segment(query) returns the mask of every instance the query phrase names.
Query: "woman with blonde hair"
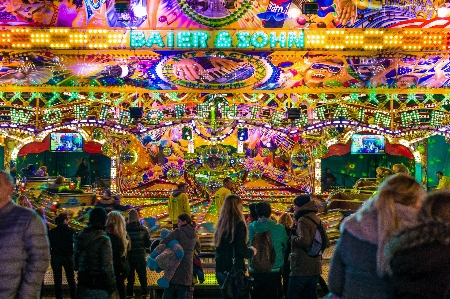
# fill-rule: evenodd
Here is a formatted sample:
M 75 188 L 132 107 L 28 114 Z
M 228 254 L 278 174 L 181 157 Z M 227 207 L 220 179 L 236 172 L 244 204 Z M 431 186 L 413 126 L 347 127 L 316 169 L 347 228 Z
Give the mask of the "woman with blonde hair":
M 386 255 L 388 260 L 390 260 L 392 288 L 392 298 L 419 298 L 428 299 L 441 298 L 446 299 L 450 298 L 450 190 L 442 190 L 429 194 L 426 198 L 419 213 L 419 226 L 405 230 L 398 235 L 391 239 L 386 248 Z
M 233 252 L 235 256 L 234 263 L 235 270 L 245 270 L 245 263 L 244 259 L 249 259 L 256 253 L 256 249 L 252 246 L 248 247 L 248 238 L 246 222 L 242 210 L 242 201 L 240 197 L 233 194 L 231 194 L 226 197 L 219 216 L 214 236 L 215 237 L 216 255 L 216 277 L 220 288 L 223 284 L 226 277 L 226 273 L 232 269 L 233 265 Z M 222 292 L 222 298 L 226 299 L 230 298 Z
M 22 195 L 19 196 L 16 201 L 19 206 L 22 206 L 28 208 L 33 209 L 33 207 L 29 200 L 27 196 L 22 194 Z
M 425 196 L 425 192 L 421 185 L 412 177 L 403 173 L 399 173 L 386 179 L 380 186 L 376 195 L 370 199 L 354 214 L 346 219 L 341 228 L 341 235 L 336 247 L 331 263 L 329 275 L 329 288 L 332 293 L 347 299 L 379 298 L 377 299 L 389 298 L 389 290 L 388 273 L 390 272 L 389 263 L 384 254 L 386 244 L 395 234 L 404 229 L 415 226 L 417 222 L 417 213 Z
M 129 238 L 126 231 L 126 224 L 124 216 L 118 211 L 113 211 L 108 214 L 106 223 L 107 231 L 107 235 L 110 237 L 111 241 L 113 257 L 113 263 L 114 271 L 116 279 L 116 283 L 117 289 L 120 299 L 126 299 L 125 280 L 128 275 L 129 267 L 126 255 L 127 255 L 127 251 L 131 248 L 131 242 L 129 242 Z

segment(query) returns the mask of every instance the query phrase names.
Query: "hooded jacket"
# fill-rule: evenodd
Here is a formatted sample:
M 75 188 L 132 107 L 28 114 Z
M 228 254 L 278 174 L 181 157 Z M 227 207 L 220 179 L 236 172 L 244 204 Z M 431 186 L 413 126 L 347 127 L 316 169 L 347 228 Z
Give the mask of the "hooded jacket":
M 275 251 L 276 255 L 276 259 L 273 268 L 272 266 L 272 271 L 280 271 L 284 263 L 283 252 L 287 247 L 287 239 L 288 239 L 285 228 L 284 226 L 271 219 L 260 218 L 258 221 L 253 221 L 249 226 L 249 242 L 252 247 L 253 245 L 253 240 L 255 235 L 258 234 L 263 233 L 270 229 L 270 234 L 271 238 Z M 250 262 L 250 271 L 253 271 L 253 269 Z
M 194 228 L 189 225 L 184 225 L 171 232 L 159 242 L 162 244 L 166 245 L 172 240 L 177 240 L 180 244 L 184 252 L 184 256 L 170 281 L 173 284 L 190 286 L 192 285 L 193 269 L 193 261 L 194 249 L 200 252 L 200 244 Z
M 171 196 L 169 197 L 168 202 L 169 217 L 172 222 L 173 223 L 177 223 L 177 219 L 179 215 L 184 214 L 190 214 L 190 210 L 189 201 L 186 193 L 184 193 L 180 190 L 174 190 Z
M 308 254 L 318 226 L 310 220 L 303 216 L 307 216 L 313 219 L 317 223 L 321 222 L 316 214 L 318 210 L 317 205 L 314 201 L 310 201 L 299 208 L 299 210 L 295 213 L 295 217 L 297 220 L 297 225 L 296 234 L 291 237 L 291 247 L 292 245 L 290 266 L 291 270 L 290 276 L 313 276 L 321 274 L 321 256 L 315 257 L 310 257 Z
M 426 223 L 406 230 L 391 240 L 386 247 L 386 253 L 391 265 L 392 298 L 413 299 L 417 298 L 426 299 L 436 299 L 434 298 L 446 299 L 450 298 L 450 223 Z
M 378 215 L 377 211 L 369 211 L 361 214 L 357 213 L 360 219 L 354 214 L 345 219 L 341 228 L 341 235 L 335 249 L 331 262 L 328 281 L 330 291 L 344 299 L 376 299 L 390 298 L 390 289 L 389 282 L 387 277 L 382 277 L 377 274 L 377 253 L 379 244 L 378 221 Z M 417 222 L 416 219 L 417 212 L 412 208 L 399 204 L 395 205 L 397 213 L 402 220 L 401 227 L 399 231 L 405 228 L 415 226 Z
M 81 231 L 78 235 L 74 237 L 74 246 L 75 268 L 78 272 L 78 284 L 87 288 L 94 289 L 101 289 L 106 290 L 112 293 L 116 287 L 113 266 L 113 260 L 112 247 L 110 239 L 103 230 L 88 227 Z M 100 284 L 93 280 L 97 277 L 102 277 L 102 283 Z

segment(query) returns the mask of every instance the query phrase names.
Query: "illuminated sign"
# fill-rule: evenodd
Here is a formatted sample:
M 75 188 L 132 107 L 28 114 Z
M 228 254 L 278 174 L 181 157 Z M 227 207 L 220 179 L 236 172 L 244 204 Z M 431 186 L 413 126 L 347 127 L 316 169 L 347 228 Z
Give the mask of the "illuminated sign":
M 273 31 L 251 30 L 232 30 L 210 31 L 199 30 L 185 31 L 159 30 L 161 31 L 131 31 L 130 36 L 130 48 L 166 48 L 189 49 L 206 49 L 210 48 L 223 49 L 304 49 L 304 35 L 303 31 Z
M 237 50 L 312 50 L 348 50 L 371 51 L 397 50 L 418 51 L 445 50 L 450 49 L 450 37 L 440 29 L 385 29 L 350 29 L 346 28 L 332 29 L 311 28 L 307 30 L 299 29 L 286 30 L 282 29 L 231 29 L 193 30 L 181 28 L 174 30 L 168 30 L 126 29 L 122 28 L 108 29 L 50 28 L 31 28 L 1 27 L 0 47 L 4 49 L 29 49 L 100 50 L 139 49 L 169 50 L 214 49 Z

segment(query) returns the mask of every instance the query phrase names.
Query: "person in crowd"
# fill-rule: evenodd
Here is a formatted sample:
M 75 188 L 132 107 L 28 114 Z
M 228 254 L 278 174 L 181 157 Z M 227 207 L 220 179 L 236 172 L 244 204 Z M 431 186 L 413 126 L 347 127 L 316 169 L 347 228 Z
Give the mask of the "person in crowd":
M 336 178 L 333 173 L 332 173 L 330 168 L 326 168 L 321 178 L 321 182 L 322 186 L 321 187 L 323 191 L 329 190 L 331 187 L 336 186 Z
M 392 170 L 394 174 L 401 173 L 410 174 L 410 172 L 406 166 L 402 164 L 395 164 L 392 166 Z
M 22 168 L 21 172 L 23 177 L 31 177 L 36 175 L 35 172 L 35 165 L 33 164 L 28 164 L 26 168 Z
M 284 257 L 284 261 L 282 273 L 282 282 L 283 282 L 282 286 L 284 297 L 287 299 L 287 294 L 289 282 L 290 268 L 290 263 L 289 256 L 291 252 L 291 239 L 292 235 L 295 235 L 296 226 L 294 225 L 293 216 L 291 213 L 285 212 L 279 217 L 278 223 L 284 226 L 287 237 L 287 245 L 283 255 Z
M 91 210 L 89 217 L 89 222 L 88 227 L 82 230 L 78 235 L 74 237 L 74 245 L 75 269 L 78 273 L 77 299 L 110 299 L 112 294 L 116 289 L 116 285 L 113 266 L 113 258 L 111 241 L 104 231 L 107 218 L 107 214 L 105 208 L 97 207 Z
M 225 281 L 227 274 L 225 274 L 233 268 L 233 250 L 235 255 L 234 265 L 235 269 L 240 269 L 245 271 L 245 263 L 244 259 L 249 259 L 258 252 L 253 246 L 247 247 L 248 237 L 246 224 L 242 209 L 242 201 L 239 196 L 232 194 L 226 197 L 217 223 L 214 235 L 214 240 L 216 248 L 216 254 L 215 258 L 216 262 L 216 276 L 219 287 L 222 286 Z M 222 292 L 222 299 L 230 299 L 227 295 Z
M 87 158 L 83 158 L 81 163 L 78 168 L 75 175 L 78 178 L 80 178 L 80 184 L 83 185 L 87 185 L 89 176 L 88 160 Z
M 251 299 L 282 298 L 281 285 L 281 273 L 284 262 L 283 253 L 287 247 L 287 241 L 288 237 L 284 226 L 276 223 L 276 221 L 270 219 L 271 213 L 271 207 L 269 203 L 265 202 L 261 202 L 256 205 L 256 212 L 258 216 L 258 220 L 251 223 L 248 228 L 249 234 L 249 245 L 256 247 L 253 241 L 254 241 L 255 235 L 269 231 L 273 247 L 274 247 L 276 256 L 275 261 L 270 272 L 264 273 L 258 273 L 253 267 L 250 261 L 250 271 L 251 275 L 254 279 L 253 288 L 251 295 Z
M 389 298 L 389 283 L 387 277 L 389 270 L 389 262 L 385 256 L 385 249 L 386 245 L 393 235 L 404 229 L 417 225 L 417 214 L 425 195 L 425 191 L 413 177 L 403 173 L 399 173 L 387 179 L 379 186 L 377 194 L 366 202 L 357 212 L 346 219 L 341 227 L 341 235 L 334 252 L 331 263 L 328 282 L 331 292 L 344 298 L 380 298 L 378 299 Z
M 256 204 L 258 203 L 251 203 L 249 206 L 249 215 L 247 217 L 246 222 L 247 226 L 254 221 L 255 221 L 259 218 L 258 217 L 256 213 Z
M 14 203 L 11 198 L 14 191 L 14 182 L 11 176 L 5 171 L 0 171 L 0 251 L 2 254 L 0 256 L 0 298 L 38 298 L 40 291 L 42 282 L 49 265 L 50 259 L 50 252 L 46 229 L 42 220 L 32 209 L 21 207 Z
M 59 189 L 59 187 L 64 186 L 64 177 L 60 175 L 58 175 L 55 179 L 53 183 L 49 185 L 49 189 L 54 189 L 57 193 Z
M 177 299 L 185 299 L 187 290 L 192 285 L 194 250 L 200 251 L 200 244 L 194 228 L 192 225 L 192 218 L 187 214 L 180 214 L 178 217 L 178 227 L 159 242 L 166 245 L 173 240 L 177 240 L 183 249 L 184 255 L 172 278 L 169 282 L 169 287 L 164 290 L 163 299 L 173 299 L 175 291 L 176 289 L 178 292 Z
M 131 243 L 127 234 L 126 229 L 126 225 L 124 216 L 118 211 L 113 211 L 108 214 L 106 223 L 107 233 L 111 241 L 113 257 L 113 264 L 117 290 L 119 295 L 120 299 L 126 299 L 125 280 L 128 276 L 129 272 L 129 266 L 127 258 L 127 253 L 131 248 Z
M 311 200 L 315 202 L 317 206 L 318 210 L 318 214 L 325 213 L 328 211 L 328 207 L 327 206 L 328 202 L 324 199 L 322 195 L 318 194 L 311 194 L 310 196 Z
M 324 199 L 322 195 L 318 194 L 311 194 L 310 196 L 311 200 L 315 202 L 317 206 L 318 210 L 317 214 L 327 213 L 328 209 L 328 205 L 327 207 L 328 202 Z M 328 286 L 325 280 L 321 274 L 319 277 L 319 284 L 322 289 L 325 293 L 329 292 Z
M 376 170 L 376 182 L 378 185 L 382 183 L 386 178 L 394 173 L 394 171 L 388 168 L 384 167 L 377 167 Z
M 189 201 L 188 197 L 186 193 L 187 191 L 187 185 L 184 183 L 178 183 L 177 188 L 170 196 L 168 201 L 168 205 L 169 217 L 174 229 L 177 228 L 178 216 L 182 214 L 190 214 L 190 210 Z
M 131 242 L 131 248 L 128 252 L 127 256 L 130 267 L 130 271 L 127 280 L 127 296 L 133 296 L 133 290 L 135 279 L 135 272 L 137 272 L 140 284 L 142 299 L 146 298 L 148 293 L 147 286 L 147 274 L 146 270 L 147 266 L 146 259 L 146 248 L 150 248 L 151 245 L 149 232 L 146 227 L 141 224 L 138 213 L 135 209 L 129 210 L 128 218 L 128 222 L 126 226 L 127 233 Z
M 35 211 L 40 217 L 44 223 L 46 228 L 47 236 L 48 238 L 49 224 L 49 223 L 47 219 L 45 210 L 43 207 L 39 207 L 33 210 L 35 210 Z M 44 280 L 43 278 L 41 285 L 41 289 L 39 297 L 39 299 L 42 299 L 42 295 L 44 287 Z
M 230 194 L 233 187 L 233 183 L 231 178 L 230 177 L 226 177 L 223 181 L 223 186 L 219 189 L 218 189 L 214 195 L 216 206 L 217 215 L 218 214 L 220 214 L 225 198 Z
M 450 189 L 450 179 L 448 176 L 444 176 L 442 171 L 438 171 L 436 174 L 437 178 L 438 176 L 439 181 L 438 186 L 434 189 L 438 190 L 443 189 Z
M 445 298 L 450 298 L 450 190 L 441 190 L 429 194 L 424 201 L 418 217 L 419 221 L 419 225 L 415 227 L 407 229 L 392 238 L 386 246 L 386 258 L 390 261 L 392 289 L 392 298 L 420 298 L 424 299 Z
M 42 166 L 37 170 L 36 175 L 36 176 L 43 177 L 48 177 L 47 168 L 46 166 Z
M 23 194 L 21 194 L 16 200 L 17 204 L 20 206 L 28 208 L 33 209 L 33 207 L 27 196 Z
M 102 197 L 100 201 L 95 204 L 96 207 L 103 207 L 108 213 L 114 210 L 121 211 L 125 211 L 131 208 L 131 206 L 127 206 L 121 205 L 116 201 L 116 197 L 113 197 L 110 189 L 106 189 L 104 192 Z
M 318 211 L 317 204 L 312 200 L 309 195 L 304 194 L 299 196 L 294 199 L 294 216 L 297 223 L 295 235 L 291 235 L 291 245 L 290 264 L 291 270 L 288 289 L 288 299 L 307 298 L 317 299 L 317 286 L 321 272 L 321 256 L 316 257 L 312 257 L 308 255 L 316 230 L 320 220 L 316 214 Z
M 55 223 L 57 226 L 49 231 L 49 235 L 51 258 L 51 265 L 54 279 L 55 299 L 63 299 L 62 284 L 62 267 L 64 269 L 70 292 L 70 299 L 76 299 L 76 285 L 74 277 L 74 268 L 73 245 L 73 238 L 76 233 L 75 229 L 68 227 L 69 217 L 67 212 L 61 212 L 55 219 Z

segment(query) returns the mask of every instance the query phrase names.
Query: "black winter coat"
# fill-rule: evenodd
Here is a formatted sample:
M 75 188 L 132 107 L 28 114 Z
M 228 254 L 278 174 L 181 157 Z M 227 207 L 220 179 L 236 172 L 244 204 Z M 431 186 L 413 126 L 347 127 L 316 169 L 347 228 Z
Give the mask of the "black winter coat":
M 126 229 L 131 241 L 131 248 L 128 252 L 128 260 L 135 259 L 145 259 L 146 252 L 146 248 L 150 248 L 151 244 L 150 239 L 150 235 L 146 227 L 142 226 L 141 223 L 137 221 L 134 221 L 127 224 Z
M 126 260 L 126 256 L 123 256 L 124 248 L 124 246 L 120 237 L 111 233 L 108 233 L 109 238 L 110 237 L 111 241 L 113 257 L 113 262 L 114 272 L 116 276 L 124 276 L 128 275 L 126 267 L 124 267 L 124 262 L 123 264 L 122 259 Z
M 50 230 L 48 234 L 50 243 L 51 255 L 68 257 L 73 255 L 73 251 L 74 235 L 76 234 L 76 230 L 70 227 L 66 224 L 59 224 L 58 226 Z
M 235 268 L 245 270 L 245 263 L 244 259 L 250 259 L 253 255 L 253 250 L 248 248 L 246 241 L 246 237 L 247 231 L 244 222 L 241 221 L 236 224 L 235 229 L 234 241 L 230 244 L 231 235 L 222 235 L 219 245 L 216 249 L 216 272 L 221 272 L 230 271 L 233 265 L 232 263 L 233 253 L 233 246 L 235 249 Z
M 99 289 L 106 290 L 111 293 L 116 289 L 115 277 L 113 267 L 113 259 L 111 243 L 110 239 L 103 230 L 88 227 L 81 231 L 78 235 L 74 237 L 74 246 L 75 268 L 78 272 L 78 284 L 87 288 L 94 289 Z
M 438 223 L 428 223 L 406 230 L 399 235 L 393 238 L 387 245 L 386 250 L 390 262 L 392 273 L 391 279 L 392 291 L 392 298 L 411 299 L 421 298 L 422 299 L 446 299 L 450 298 L 450 224 Z

